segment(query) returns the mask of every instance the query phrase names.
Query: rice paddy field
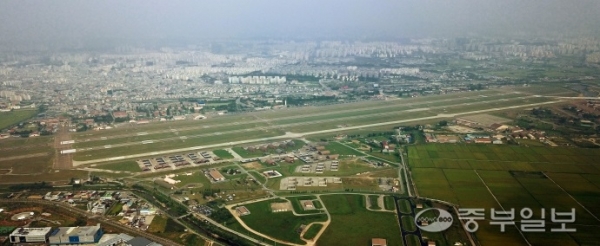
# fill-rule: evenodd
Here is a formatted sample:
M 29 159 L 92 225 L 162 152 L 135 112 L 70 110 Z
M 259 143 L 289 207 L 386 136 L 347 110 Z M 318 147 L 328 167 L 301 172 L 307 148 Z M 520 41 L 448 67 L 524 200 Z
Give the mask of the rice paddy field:
M 440 199 L 457 204 L 463 208 L 485 208 L 485 220 L 479 222 L 479 229 L 475 234 L 482 245 L 578 245 L 596 245 L 600 240 L 600 236 L 595 232 L 600 230 L 600 221 L 597 217 L 600 212 L 600 161 L 600 150 L 592 149 L 536 147 L 527 147 L 503 145 L 451 144 L 428 144 L 408 147 L 409 164 L 419 196 Z M 545 208 L 545 232 L 524 232 L 519 228 L 521 219 L 519 212 L 525 207 L 533 210 L 533 219 L 540 219 Z M 499 210 L 515 209 L 516 226 L 507 226 L 506 232 L 501 233 L 498 225 L 489 225 L 491 208 Z M 576 214 L 575 223 L 567 223 L 566 228 L 575 228 L 577 232 L 550 232 L 551 228 L 560 228 L 560 223 L 552 222 L 550 213 L 553 207 L 558 212 L 567 212 L 574 207 Z

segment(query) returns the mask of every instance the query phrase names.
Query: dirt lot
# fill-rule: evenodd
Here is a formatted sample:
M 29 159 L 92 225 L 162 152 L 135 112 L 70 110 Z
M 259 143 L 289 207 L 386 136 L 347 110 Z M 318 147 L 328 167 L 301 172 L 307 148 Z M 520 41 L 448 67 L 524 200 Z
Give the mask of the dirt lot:
M 274 212 L 288 211 L 292 211 L 292 206 L 290 202 L 279 202 L 275 203 L 270 203 L 271 209 Z
M 465 119 L 471 121 L 480 123 L 483 126 L 488 126 L 495 123 L 502 123 L 509 122 L 512 120 L 488 114 L 479 114 L 477 115 L 473 115 L 461 117 L 463 119 Z
M 247 169 L 262 169 L 263 167 L 260 163 L 256 162 L 252 162 L 248 163 L 242 164 L 243 167 Z

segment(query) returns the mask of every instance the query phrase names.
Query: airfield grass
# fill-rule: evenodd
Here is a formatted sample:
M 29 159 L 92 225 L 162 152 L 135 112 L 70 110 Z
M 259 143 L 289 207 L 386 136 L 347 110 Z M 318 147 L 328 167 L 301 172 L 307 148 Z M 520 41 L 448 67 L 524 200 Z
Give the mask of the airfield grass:
M 0 140 L 0 148 L 10 148 L 12 153 L 12 150 L 21 149 L 34 149 L 33 153 L 38 152 L 40 147 L 45 147 L 50 148 L 49 144 L 51 144 L 53 140 L 53 136 L 38 136 L 40 137 L 22 138 L 14 138 L 4 139 Z M 8 153 L 4 154 L 18 155 L 19 154 Z
M 529 147 L 500 145 L 453 144 L 428 144 L 408 147 L 409 163 L 420 196 L 445 200 L 467 208 L 485 208 L 487 215 L 492 207 L 499 210 L 513 208 L 518 212 L 526 206 L 534 211 L 534 218 L 540 218 L 542 207 L 546 210 L 546 219 L 551 208 L 555 208 L 559 212 L 565 212 L 575 207 L 577 225 L 569 225 L 579 230 L 575 233 L 562 233 L 566 236 L 557 236 L 549 232 L 541 233 L 523 233 L 528 240 L 542 243 L 552 239 L 555 245 L 592 244 L 600 239 L 596 233 L 582 233 L 586 227 L 598 227 L 600 223 L 586 209 L 595 214 L 600 213 L 600 188 L 598 184 L 600 177 L 600 163 L 596 161 L 600 154 L 600 150 L 596 149 Z M 513 225 L 504 233 L 500 233 L 497 226 L 491 226 L 486 223 L 479 223 L 480 228 L 476 235 L 483 245 L 524 245 L 525 241 Z
M 371 174 L 368 176 L 375 177 L 382 177 L 393 178 L 397 178 L 398 176 L 398 170 L 394 168 L 390 168 L 388 169 L 383 169 L 379 170 L 371 171 Z
M 276 124 L 264 128 L 265 132 L 259 128 L 246 129 L 243 135 L 238 132 L 226 131 L 219 135 L 204 136 L 200 137 L 189 136 L 183 140 L 176 136 L 162 139 L 153 139 L 154 143 L 141 145 L 138 138 L 155 138 L 151 136 L 136 136 L 135 145 L 123 146 L 112 146 L 105 150 L 102 141 L 94 141 L 99 144 L 94 150 L 80 149 L 75 156 L 75 159 L 80 161 L 98 159 L 114 156 L 124 155 L 128 153 L 138 153 L 149 152 L 173 148 L 181 148 L 208 144 L 225 143 L 237 140 L 275 136 L 280 135 L 285 131 L 298 132 L 312 132 L 327 129 L 335 129 L 341 126 L 352 126 L 385 122 L 395 121 L 399 124 L 413 122 L 415 118 L 424 117 L 439 119 L 436 115 L 443 112 L 463 112 L 467 110 L 488 109 L 497 107 L 518 106 L 527 103 L 541 102 L 551 100 L 547 98 L 534 98 L 522 99 L 511 94 L 485 97 L 479 97 L 474 94 L 475 98 L 463 99 L 457 98 L 458 102 L 446 101 L 428 103 L 432 105 L 440 105 L 424 111 L 407 111 L 385 110 L 379 111 L 373 110 L 367 115 L 354 115 L 347 112 L 332 118 L 322 112 L 328 110 L 327 106 L 313 112 L 322 114 L 311 117 L 300 117 L 294 119 L 294 123 L 280 125 Z M 217 117 L 213 122 L 222 122 L 229 117 L 229 124 L 236 119 L 250 121 L 257 120 L 249 115 L 237 115 L 233 116 Z M 145 126 L 129 127 L 130 132 L 142 132 Z M 98 137 L 96 133 L 85 133 L 77 136 L 85 138 Z M 468 100 L 477 102 L 463 105 L 460 100 Z M 124 130 L 113 130 L 106 131 L 115 134 Z M 176 125 L 168 125 L 171 127 L 185 124 L 172 122 Z M 227 127 L 238 130 L 234 124 Z M 397 100 L 401 105 L 403 100 Z M 346 105 L 350 110 L 352 106 Z M 436 100 L 435 96 L 430 99 Z
M 384 196 L 384 205 L 386 210 L 395 210 L 395 202 L 393 197 L 391 196 Z
M 206 145 L 224 143 L 252 138 L 261 138 L 279 136 L 283 134 L 281 131 L 252 131 L 242 134 L 226 134 L 201 138 L 193 138 L 182 140 L 181 139 L 156 142 L 149 144 L 141 144 L 124 147 L 101 148 L 93 151 L 78 151 L 75 155 L 74 159 L 78 161 L 82 161 L 112 157 L 116 156 L 136 154 L 147 152 L 157 151 L 180 148 L 184 148 L 193 146 Z
M 322 203 L 318 200 L 313 200 L 313 206 L 314 204 L 315 208 L 320 209 L 324 208 L 323 207 Z
M 260 112 L 260 117 L 264 119 L 274 119 L 282 117 L 320 113 L 327 111 L 339 112 L 339 111 L 352 109 L 354 110 L 358 110 L 367 108 L 391 106 L 400 106 L 409 104 L 420 105 L 423 103 L 429 103 L 442 101 L 443 102 L 447 102 L 469 97 L 476 97 L 480 95 L 497 95 L 504 92 L 489 90 L 483 90 L 485 91 L 469 92 L 441 95 L 397 99 L 390 101 L 366 101 L 355 103 L 344 103 L 336 104 L 320 107 L 306 107 L 290 108 L 284 111 L 272 111 Z
M 331 154 L 347 155 L 364 156 L 365 154 L 361 152 L 351 148 L 345 145 L 338 142 L 330 142 L 324 147 L 331 152 Z
M 327 216 L 325 214 L 321 214 L 302 216 L 296 216 L 290 211 L 273 213 L 270 207 L 270 203 L 282 201 L 279 199 L 274 200 L 269 200 L 245 205 L 251 213 L 240 218 L 251 228 L 259 232 L 272 237 L 289 242 L 301 244 L 305 244 L 303 240 L 301 240 L 300 235 L 297 231 L 302 224 L 307 225 L 312 222 L 322 222 L 327 220 Z
M 128 123 L 122 124 L 112 130 L 93 132 L 86 132 L 74 134 L 75 139 L 81 140 L 104 137 L 108 137 L 145 132 L 150 135 L 159 132 L 170 133 L 172 128 L 181 132 L 190 130 L 209 129 L 217 127 L 231 126 L 239 128 L 243 125 L 251 123 L 256 124 L 261 124 L 266 119 L 275 120 L 283 118 L 292 118 L 297 120 L 290 121 L 290 123 L 295 123 L 309 115 L 319 114 L 323 115 L 325 111 L 334 112 L 347 111 L 349 112 L 376 107 L 392 108 L 396 112 L 399 107 L 410 109 L 425 103 L 429 106 L 440 105 L 445 105 L 450 102 L 457 103 L 469 102 L 481 100 L 480 95 L 486 95 L 491 99 L 495 97 L 510 97 L 512 94 L 500 94 L 505 92 L 486 90 L 487 91 L 469 92 L 465 92 L 457 94 L 440 95 L 396 100 L 392 101 L 369 101 L 365 102 L 337 104 L 321 107 L 307 107 L 289 108 L 285 110 L 276 111 L 254 112 L 251 114 L 242 114 L 221 116 L 217 116 L 202 120 L 188 121 L 178 121 L 156 122 L 140 125 Z M 383 109 L 383 113 L 390 111 Z M 358 115 L 365 114 L 359 111 Z M 258 115 L 260 120 L 253 116 Z M 170 128 L 167 132 L 166 128 Z
M 370 203 L 370 207 L 368 208 L 377 210 L 381 209 L 378 204 L 378 199 L 379 195 L 368 195 L 367 198 L 368 198 Z
M 177 180 L 182 181 L 174 185 L 180 188 L 183 187 L 194 184 L 194 188 L 198 188 L 202 187 L 203 188 L 210 187 L 210 182 L 206 176 L 201 172 L 191 172 L 191 175 L 181 174 L 179 174 L 175 177 L 172 178 L 175 180 Z
M 418 236 L 417 236 L 413 234 L 407 234 L 405 237 L 406 240 L 408 245 L 406 246 L 422 246 L 421 241 Z
M 402 215 L 401 218 L 402 224 L 402 228 L 406 231 L 410 232 L 414 232 L 416 229 L 416 227 L 414 221 L 414 217 L 409 215 Z
M 12 174 L 31 174 L 42 173 L 46 171 L 51 167 L 52 163 L 52 159 L 53 155 L 48 155 L 44 156 L 39 156 L 35 157 L 14 159 L 8 160 L 0 161 L 0 169 L 12 169 Z
M 306 231 L 303 236 L 303 238 L 309 240 L 314 238 L 323 227 L 323 224 L 319 224 L 315 223 L 316 224 L 312 224 Z
M 141 170 L 138 164 L 134 161 L 126 161 L 124 162 L 112 163 L 108 164 L 100 165 L 94 167 L 94 168 L 101 169 L 116 171 L 136 172 L 140 172 Z
M 399 199 L 398 202 L 399 210 L 404 214 L 410 214 L 412 211 L 411 204 L 409 200 L 403 199 Z
M 3 129 L 21 122 L 30 118 L 36 115 L 38 111 L 34 109 L 30 110 L 14 110 L 7 112 L 0 112 L 0 129 Z
M 379 151 L 375 151 L 375 149 L 373 152 L 369 152 L 368 154 L 382 159 L 386 160 L 390 162 L 397 163 L 401 161 L 400 157 L 397 155 L 397 151 L 395 150 L 391 153 L 380 153 Z
M 259 124 L 255 123 L 250 123 L 246 124 L 226 124 L 209 127 L 205 126 L 194 128 L 185 128 L 186 130 L 175 131 L 169 130 L 163 130 L 151 132 L 132 131 L 121 135 L 114 135 L 104 139 L 96 137 L 92 138 L 85 136 L 77 139 L 73 146 L 76 148 L 83 148 L 116 144 L 128 142 L 140 142 L 145 140 L 178 139 L 182 136 L 186 136 L 188 138 L 200 138 L 207 137 L 229 133 L 244 133 L 248 129 L 254 129 L 266 126 L 266 123 Z M 107 130 L 108 132 L 112 130 Z
M 212 152 L 217 156 L 222 159 L 233 159 L 234 157 L 233 155 L 226 150 L 222 149 L 217 149 L 219 150 L 213 150 Z
M 318 199 L 314 196 L 301 196 L 299 197 L 286 197 L 286 199 L 290 201 L 295 212 L 299 214 L 312 214 L 323 213 L 323 211 L 321 210 L 316 209 L 308 210 L 304 210 L 302 205 L 299 201 L 306 200 L 313 200 Z M 313 205 L 314 207 L 314 203 L 313 201 Z
M 276 118 L 272 119 L 271 123 L 282 125 L 291 124 L 309 121 L 318 121 L 341 118 L 354 118 L 359 117 L 366 118 L 371 117 L 368 115 L 381 114 L 390 114 L 414 112 L 416 111 L 413 109 L 444 107 L 450 102 L 451 104 L 474 103 L 485 100 L 495 100 L 522 97 L 524 95 L 510 94 L 508 95 L 504 95 L 490 96 L 486 98 L 479 97 L 461 98 L 453 98 L 440 100 L 436 100 L 429 102 L 398 104 L 398 101 L 394 102 L 394 101 L 382 106 L 377 106 L 369 108 L 352 108 L 344 110 L 337 110 L 339 111 L 332 110 L 327 113 L 320 112 L 307 115 L 303 113 L 302 117 L 285 117 L 278 119 Z
M 80 178 L 85 179 L 89 176 L 87 171 L 73 170 L 54 170 L 50 169 L 45 171 L 41 173 L 37 173 L 28 175 L 0 175 L 0 184 L 13 184 L 22 183 L 45 182 L 68 182 L 72 178 Z
M 242 147 L 233 147 L 232 150 L 236 152 L 239 155 L 244 158 L 251 158 L 260 157 L 264 156 L 264 152 L 259 150 L 251 151 L 246 150 Z
M 388 241 L 388 245 L 402 245 L 402 240 L 399 225 L 395 215 L 391 213 L 372 212 L 366 209 L 365 199 L 363 195 L 348 195 L 322 195 L 321 198 L 331 215 L 331 222 L 317 242 L 320 245 L 366 245 L 370 242 L 371 238 L 384 238 Z

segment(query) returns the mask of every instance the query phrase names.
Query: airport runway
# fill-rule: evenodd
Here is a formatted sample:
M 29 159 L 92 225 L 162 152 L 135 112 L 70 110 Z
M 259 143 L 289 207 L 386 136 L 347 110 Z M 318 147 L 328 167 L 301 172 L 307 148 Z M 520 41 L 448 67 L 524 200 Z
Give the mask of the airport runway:
M 331 112 L 318 112 L 320 113 L 302 114 L 282 117 L 252 120 L 241 123 L 234 122 L 228 123 L 205 125 L 185 127 L 171 129 L 150 131 L 131 133 L 132 134 L 121 134 L 113 136 L 87 138 L 85 142 L 94 141 L 102 141 L 110 139 L 115 139 L 140 136 L 139 133 L 143 133 L 143 135 L 148 135 L 164 133 L 170 133 L 174 130 L 181 132 L 186 131 L 197 130 L 214 127 L 241 125 L 256 123 L 263 123 L 266 121 L 274 121 L 295 119 L 299 119 L 307 117 L 323 116 L 331 114 Z M 337 114 L 342 113 L 349 113 L 361 111 L 384 109 L 388 108 L 391 109 L 401 106 L 410 106 L 446 102 L 451 102 L 459 100 L 465 100 L 482 98 L 482 95 L 474 95 L 476 96 L 461 97 L 438 100 L 434 100 L 426 102 L 414 102 L 403 104 L 394 104 L 364 108 L 350 109 L 338 110 L 333 113 Z M 516 94 L 514 93 L 498 93 L 500 94 L 485 95 L 485 97 L 501 97 L 507 95 Z M 395 99 L 394 101 L 401 101 L 407 99 Z M 521 98 L 530 97 L 532 96 L 524 96 Z M 77 142 L 84 142 L 80 140 Z
M 330 119 L 319 120 L 302 122 L 286 124 L 265 126 L 250 128 L 226 131 L 201 134 L 180 136 L 167 138 L 147 140 L 114 144 L 81 148 L 76 149 L 78 153 L 91 151 L 110 148 L 115 148 L 145 144 L 150 144 L 168 141 L 178 140 L 184 137 L 188 139 L 220 135 L 246 132 L 271 129 L 281 129 L 285 130 L 286 128 L 300 126 L 325 123 L 338 121 L 343 122 L 343 120 L 351 120 L 367 118 L 378 116 L 383 116 L 393 114 L 389 112 L 385 112 L 383 113 L 378 113 L 355 116 L 342 117 Z M 421 110 L 411 109 L 399 111 L 394 111 L 394 113 L 405 112 L 410 112 L 425 111 L 435 109 L 441 109 L 449 107 L 454 107 L 464 105 L 470 105 L 474 103 L 460 103 L 462 104 L 444 105 L 445 106 L 430 107 L 425 110 Z M 508 99 L 499 99 L 495 100 L 490 100 L 479 103 L 484 104 L 498 102 L 504 102 Z M 510 98 L 513 100 L 518 100 L 522 99 L 533 98 L 533 96 L 523 96 L 525 97 Z M 438 115 L 441 117 L 453 117 L 451 116 Z M 308 117 L 311 115 L 303 115 L 302 118 Z M 345 128 L 338 128 L 333 130 L 344 129 Z
M 189 147 L 183 148 L 158 151 L 122 156 L 83 161 L 73 161 L 73 165 L 76 166 L 91 164 L 103 162 L 128 159 L 142 158 L 155 155 L 162 155 L 181 152 L 186 152 L 204 149 L 218 148 L 257 142 L 269 141 L 305 137 L 303 136 L 314 135 L 351 130 L 374 127 L 398 124 L 420 121 L 448 118 L 463 115 L 483 113 L 511 109 L 540 106 L 545 105 L 558 103 L 563 101 L 557 100 L 558 101 L 553 101 L 520 105 L 514 106 L 500 107 L 449 114 L 440 114 L 433 116 L 424 117 L 401 120 L 362 125 L 353 126 L 315 131 L 300 133 L 286 133 L 285 135 L 265 138 L 250 139 L 225 143 Z

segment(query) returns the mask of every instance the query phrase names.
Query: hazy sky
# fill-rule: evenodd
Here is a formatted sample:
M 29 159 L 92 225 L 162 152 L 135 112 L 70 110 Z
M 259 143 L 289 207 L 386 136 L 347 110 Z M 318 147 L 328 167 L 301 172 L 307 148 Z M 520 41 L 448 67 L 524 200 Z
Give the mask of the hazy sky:
M 600 0 L 392 0 L 236 0 L 216 0 L 212 1 L 196 0 L 185 1 L 171 0 L 160 1 L 136 0 L 55 0 L 51 1 L 25 0 L 0 0 L 0 40 L 65 40 L 112 39 L 117 38 L 138 40 L 168 38 L 191 38 L 270 37 L 308 38 L 312 36 L 334 38 L 339 35 L 346 37 L 368 38 L 380 36 L 396 37 L 461 36 L 470 33 L 480 34 L 485 33 L 507 34 L 537 32 L 589 31 L 598 28 L 600 21 Z

